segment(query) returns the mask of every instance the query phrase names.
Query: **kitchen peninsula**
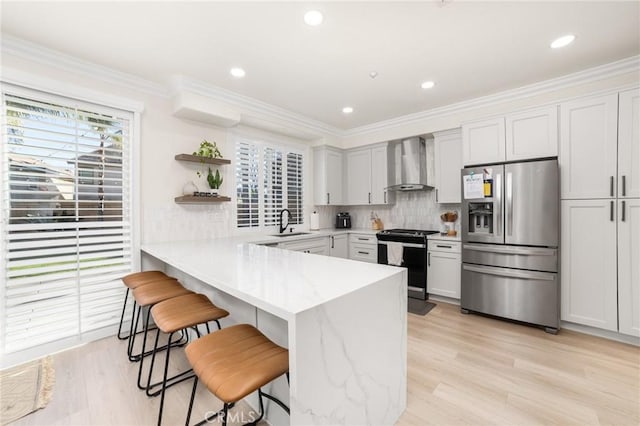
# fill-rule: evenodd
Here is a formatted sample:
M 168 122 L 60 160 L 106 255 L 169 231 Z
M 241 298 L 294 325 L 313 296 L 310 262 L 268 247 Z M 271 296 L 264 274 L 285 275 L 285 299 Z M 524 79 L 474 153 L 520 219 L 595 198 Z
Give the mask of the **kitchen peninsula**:
M 245 236 L 203 241 L 186 241 L 142 245 L 144 269 L 157 268 L 181 280 L 186 287 L 208 295 L 213 301 L 231 312 L 229 322 L 223 322 L 223 327 L 235 323 L 251 323 L 277 343 L 289 348 L 290 384 L 289 388 L 284 378 L 278 379 L 264 390 L 284 400 L 292 408 L 290 417 L 273 404 L 267 406 L 267 416 L 272 424 L 394 424 L 406 408 L 407 378 L 407 277 L 405 269 L 279 249 L 255 244 L 260 238 Z M 248 402 L 255 408 L 257 400 L 248 397 Z

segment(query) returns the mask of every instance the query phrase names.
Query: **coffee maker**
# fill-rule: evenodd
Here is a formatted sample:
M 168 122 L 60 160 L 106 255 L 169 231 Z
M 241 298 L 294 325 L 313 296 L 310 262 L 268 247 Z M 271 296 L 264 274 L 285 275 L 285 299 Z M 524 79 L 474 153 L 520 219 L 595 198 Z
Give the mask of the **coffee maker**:
M 336 223 L 335 227 L 339 229 L 346 229 L 351 228 L 351 218 L 348 212 L 341 212 L 336 215 Z

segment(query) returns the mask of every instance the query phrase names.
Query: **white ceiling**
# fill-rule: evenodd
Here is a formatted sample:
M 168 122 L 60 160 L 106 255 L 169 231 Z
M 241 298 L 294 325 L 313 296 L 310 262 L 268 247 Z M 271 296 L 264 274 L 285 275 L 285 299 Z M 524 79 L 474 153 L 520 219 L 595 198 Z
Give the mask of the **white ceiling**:
M 157 2 L 2 2 L 2 32 L 93 62 L 167 85 L 172 75 L 182 75 L 281 107 L 341 129 L 348 129 L 517 87 L 640 54 L 640 1 L 562 2 L 485 2 L 452 0 L 442 1 L 429 0 L 418 2 Z M 324 23 L 317 28 L 303 24 L 303 13 L 312 8 L 324 13 Z M 576 34 L 576 41 L 565 49 L 551 50 L 548 43 L 566 33 Z M 247 70 L 244 80 L 229 76 L 229 68 L 239 66 Z M 419 85 L 426 80 L 436 81 L 432 90 L 422 90 Z M 355 111 L 348 116 L 340 112 L 343 106 L 352 106 Z M 379 74 L 374 80 L 368 76 L 372 70 Z

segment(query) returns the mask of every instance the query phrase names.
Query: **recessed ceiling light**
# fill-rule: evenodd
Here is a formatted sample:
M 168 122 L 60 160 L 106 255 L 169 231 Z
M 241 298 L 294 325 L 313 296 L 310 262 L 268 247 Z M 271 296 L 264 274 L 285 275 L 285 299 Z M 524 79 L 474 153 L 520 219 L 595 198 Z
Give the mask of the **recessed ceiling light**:
M 426 81 L 421 84 L 421 88 L 425 89 L 429 89 L 434 87 L 435 83 L 432 81 Z
M 553 41 L 550 45 L 550 47 L 555 49 L 567 46 L 575 40 L 575 36 L 571 34 L 570 34 L 560 37 Z
M 320 12 L 315 10 L 311 10 L 311 11 L 306 12 L 304 16 L 304 20 L 307 25 L 313 26 L 317 26 L 321 24 L 323 20 L 323 16 Z
M 352 113 L 353 112 L 353 108 L 351 107 L 344 107 L 342 110 L 343 113 L 348 114 Z
M 244 77 L 246 73 L 245 72 L 242 68 L 235 67 L 230 70 L 230 73 L 233 77 L 240 78 Z

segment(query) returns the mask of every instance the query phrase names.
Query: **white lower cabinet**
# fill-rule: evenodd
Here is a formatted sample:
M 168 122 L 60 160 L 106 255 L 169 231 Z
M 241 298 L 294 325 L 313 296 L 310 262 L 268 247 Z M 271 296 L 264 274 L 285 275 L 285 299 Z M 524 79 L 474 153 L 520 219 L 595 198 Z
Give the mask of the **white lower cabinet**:
M 363 261 L 373 263 L 377 263 L 377 238 L 375 235 L 367 234 L 358 234 L 354 233 L 349 235 L 349 259 Z
M 640 336 L 640 199 L 618 200 L 618 300 L 619 332 L 634 336 Z
M 317 238 L 312 238 L 288 242 L 279 243 L 277 247 L 284 249 L 322 255 L 330 255 L 329 241 L 329 237 L 315 237 Z
M 613 331 L 618 331 L 618 314 L 617 277 L 616 208 L 614 200 L 600 199 L 590 200 L 561 200 L 561 319 L 567 321 Z
M 347 234 L 341 234 L 339 235 L 334 235 L 329 237 L 330 243 L 330 255 L 334 257 L 348 258 L 348 238 Z
M 456 299 L 460 299 L 461 277 L 461 243 L 448 241 L 434 240 L 428 240 L 427 279 L 427 293 Z

